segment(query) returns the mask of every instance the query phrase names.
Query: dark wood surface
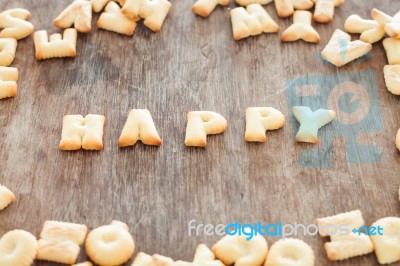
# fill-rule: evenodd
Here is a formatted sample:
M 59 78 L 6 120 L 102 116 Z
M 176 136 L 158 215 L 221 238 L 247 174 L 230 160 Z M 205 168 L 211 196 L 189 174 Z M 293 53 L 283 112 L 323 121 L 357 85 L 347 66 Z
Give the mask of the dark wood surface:
M 35 61 L 32 36 L 20 41 L 13 66 L 20 70 L 18 97 L 0 101 L 0 181 L 16 194 L 18 200 L 0 213 L 0 235 L 12 229 L 25 229 L 38 236 L 46 219 L 82 223 L 94 228 L 117 219 L 127 223 L 140 251 L 162 254 L 177 259 L 190 260 L 197 244 L 204 243 L 210 246 L 218 240 L 218 236 L 188 236 L 188 221 L 194 219 L 199 223 L 257 222 L 312 223 L 318 218 L 360 208 L 368 226 L 381 217 L 400 215 L 398 192 L 400 181 L 400 154 L 393 143 L 400 124 L 400 98 L 389 93 L 385 88 L 382 70 L 387 61 L 382 44 L 376 43 L 369 57 L 338 69 L 321 61 L 317 56 L 326 44 L 335 28 L 343 28 L 345 19 L 352 13 L 368 18 L 371 9 L 375 6 L 392 15 L 400 9 L 399 0 L 354 0 L 337 9 L 333 23 L 314 26 L 322 37 L 319 45 L 301 42 L 281 43 L 278 36 L 291 24 L 291 19 L 278 19 L 272 3 L 265 8 L 281 27 L 280 34 L 265 34 L 238 42 L 233 41 L 228 8 L 219 8 L 206 20 L 191 13 L 192 1 L 173 1 L 173 7 L 160 33 L 153 33 L 140 23 L 133 38 L 95 28 L 96 14 L 93 19 L 93 31 L 89 34 L 79 34 L 76 58 Z M 288 85 L 288 80 L 311 76 L 324 80 L 330 73 L 339 83 L 343 75 L 349 75 L 356 82 L 366 81 L 379 96 L 372 104 L 380 106 L 364 124 L 345 129 L 347 136 L 356 136 L 358 142 L 378 148 L 380 155 L 373 163 L 362 163 L 365 153 L 354 148 L 351 156 L 345 156 L 349 137 L 334 137 L 332 148 L 295 143 Z M 104 139 L 105 151 L 63 152 L 58 150 L 64 114 L 103 114 L 106 118 Z M 206 110 L 219 112 L 229 121 L 227 133 L 210 137 L 207 149 L 186 148 L 184 144 L 186 113 L 192 110 Z M 161 147 L 148 147 L 141 144 L 125 149 L 118 148 L 117 141 L 131 108 L 146 108 L 150 110 L 163 143 Z M 245 109 L 251 106 L 272 106 L 282 111 L 288 119 L 283 129 L 267 133 L 268 141 L 263 144 L 246 143 L 244 139 Z M 31 21 L 37 30 L 45 29 L 52 33 L 60 31 L 52 25 L 52 20 L 68 5 L 69 1 L 38 0 L 34 1 L 12 1 L 0 0 L 0 10 L 21 7 L 32 11 Z M 313 247 L 317 265 L 378 265 L 374 254 L 329 264 L 323 246 L 324 240 L 316 236 L 298 236 Z M 308 168 L 298 160 L 305 151 L 318 147 L 323 153 L 310 159 L 318 165 Z M 336 124 L 332 124 L 321 130 L 321 138 L 329 137 Z M 278 239 L 268 236 L 269 246 Z M 56 265 L 37 261 L 34 265 Z M 329 153 L 333 159 L 332 164 L 327 163 Z M 86 258 L 83 251 L 79 261 Z M 337 101 L 335 108 L 342 108 Z

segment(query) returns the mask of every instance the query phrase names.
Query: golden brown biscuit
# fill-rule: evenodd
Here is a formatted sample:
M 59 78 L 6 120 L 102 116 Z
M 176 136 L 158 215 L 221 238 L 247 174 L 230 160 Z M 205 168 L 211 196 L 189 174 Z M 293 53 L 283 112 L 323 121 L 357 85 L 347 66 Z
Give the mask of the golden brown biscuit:
M 89 233 L 85 242 L 85 247 L 88 257 L 95 263 L 99 265 L 121 265 L 129 260 L 134 252 L 135 248 L 135 244 L 131 235 L 127 229 L 127 225 L 120 222 L 115 221 L 109 225 L 101 226 L 95 229 Z
M 368 53 L 372 48 L 372 44 L 368 43 L 358 40 L 352 42 L 350 35 L 344 32 L 339 29 L 336 29 L 327 45 L 321 53 L 322 58 L 338 67 L 342 66 Z
M 222 133 L 226 130 L 227 126 L 227 122 L 225 118 L 219 114 L 214 112 L 204 111 L 192 111 L 187 114 L 187 124 L 185 142 L 185 146 L 205 147 L 207 144 L 207 134 L 218 134 Z
M 202 244 L 201 244 L 197 247 L 193 262 L 177 261 L 175 262 L 175 266 L 224 266 L 224 264 L 220 261 L 215 259 L 215 255 L 213 253 L 206 245 Z
M 400 64 L 400 39 L 390 38 L 386 38 L 383 42 L 384 49 L 385 49 L 389 64 L 390 65 L 396 65 Z
M 271 107 L 252 107 L 246 109 L 246 125 L 245 140 L 251 142 L 266 142 L 267 138 L 264 131 L 271 130 L 275 130 L 283 127 L 285 122 L 285 118 L 283 114 L 278 110 Z
M 0 66 L 0 99 L 11 97 L 15 97 L 17 93 L 17 85 L 16 81 L 18 80 L 18 72 L 17 68 L 9 67 L 4 67 Z
M 99 150 L 103 149 L 103 130 L 105 119 L 105 117 L 101 115 L 96 115 L 90 114 L 85 117 L 78 115 L 68 115 L 64 116 L 63 121 L 62 137 L 60 142 L 59 149 L 62 150 L 77 150 L 81 149 L 90 150 Z
M 16 40 L 12 38 L 0 38 L 0 66 L 10 66 L 14 59 L 16 50 L 18 44 Z
M 391 93 L 396 95 L 400 95 L 400 65 L 386 65 L 384 68 L 384 75 L 385 83 L 387 88 Z
M 114 2 L 109 2 L 105 10 L 100 16 L 97 22 L 97 27 L 110 31 L 111 31 L 129 36 L 133 35 L 136 28 L 137 22 L 138 19 L 131 19 L 126 16 L 122 14 L 120 6 Z
M 138 140 L 141 140 L 143 144 L 149 145 L 153 145 L 157 146 L 161 145 L 162 141 L 158 134 L 151 115 L 148 109 L 132 109 L 129 114 L 127 120 L 123 129 L 118 143 L 120 147 L 125 147 L 135 145 Z
M 57 18 L 53 21 L 54 25 L 62 29 L 66 29 L 71 27 L 73 25 L 76 30 L 83 33 L 87 33 L 91 31 L 92 10 L 92 6 L 91 2 L 84 0 L 76 0 L 70 4 L 67 8 L 63 10 Z
M 54 34 L 50 35 L 50 41 L 47 33 L 45 30 L 34 32 L 34 41 L 36 53 L 36 59 L 40 60 L 45 59 L 59 57 L 76 57 L 76 50 L 77 32 L 74 28 L 65 29 L 62 37 L 61 34 Z
M 328 23 L 332 21 L 333 19 L 335 6 L 334 4 L 334 0 L 317 0 L 316 2 L 315 9 L 313 17 L 314 21 L 321 23 Z
M 126 2 L 123 6 L 122 13 L 132 19 L 135 19 L 139 17 L 144 19 L 144 25 L 150 29 L 154 32 L 158 32 L 161 28 L 163 24 L 165 19 L 169 12 L 172 6 L 170 2 L 166 0 L 126 0 Z
M 7 233 L 0 239 L 0 265 L 5 266 L 28 266 L 32 265 L 36 255 L 38 246 L 36 238 L 30 233 L 22 230 L 15 230 Z
M 264 266 L 315 266 L 315 258 L 313 249 L 309 245 L 303 241 L 298 239 L 289 238 L 285 238 L 279 240 L 272 245 L 268 253 L 268 256 Z
M 7 207 L 10 204 L 14 201 L 15 201 L 15 196 L 9 189 L 4 186 L 0 185 L 0 211 Z
M 103 9 L 108 3 L 112 2 L 116 2 L 120 4 L 122 7 L 125 4 L 126 0 L 91 0 L 92 6 L 94 12 L 98 13 L 103 10 Z
M 15 8 L 17 9 L 12 9 L 4 11 L 0 14 L 0 29 L 4 29 L 0 33 L 0 38 L 13 38 L 17 40 L 23 39 L 31 34 L 34 30 L 34 26 L 30 22 L 26 21 L 31 15 L 29 11 L 21 8 Z
M 311 12 L 307 11 L 295 11 L 293 18 L 294 23 L 282 33 L 281 40 L 285 42 L 290 41 L 296 41 L 301 39 L 307 42 L 319 43 L 320 37 L 318 33 L 311 25 L 312 16 Z
M 170 258 L 156 254 L 152 256 L 146 254 L 142 252 L 139 252 L 136 257 L 131 266 L 176 266 L 173 260 Z
M 238 40 L 252 36 L 258 35 L 264 33 L 273 33 L 279 31 L 279 26 L 272 19 L 264 8 L 259 4 L 252 4 L 245 7 L 239 7 L 235 8 L 230 11 L 234 40 Z
M 376 256 L 380 264 L 389 264 L 400 261 L 400 217 L 386 217 L 379 220 L 373 223 L 371 228 L 375 228 L 374 234 L 371 234 L 371 239 L 373 243 L 375 251 Z
M 192 7 L 192 12 L 200 16 L 204 17 L 208 17 L 216 7 L 218 5 L 226 6 L 228 5 L 230 0 L 198 0 Z

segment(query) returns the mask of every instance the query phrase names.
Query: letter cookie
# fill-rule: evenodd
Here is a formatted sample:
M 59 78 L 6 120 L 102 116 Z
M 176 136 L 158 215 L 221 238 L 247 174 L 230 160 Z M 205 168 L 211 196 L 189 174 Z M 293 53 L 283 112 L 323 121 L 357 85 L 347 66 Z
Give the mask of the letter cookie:
M 272 2 L 274 0 L 235 0 L 235 1 L 238 5 L 245 6 L 252 4 L 255 4 L 266 5 Z M 225 5 L 228 5 L 229 3 L 229 2 L 228 0 L 228 4 Z
M 393 94 L 398 95 L 400 95 L 400 65 L 386 65 L 384 68 L 384 76 L 387 89 Z
M 387 217 L 379 220 L 374 223 L 371 228 L 375 228 L 375 232 L 370 236 L 375 249 L 375 253 L 379 263 L 382 264 L 389 264 L 400 261 L 400 218 L 396 217 Z
M 316 0 L 314 15 L 313 17 L 314 21 L 321 23 L 328 23 L 332 21 L 333 19 L 335 7 L 340 6 L 344 4 L 344 1 L 332 0 Z
M 72 265 L 70 266 L 92 266 L 94 265 L 90 262 L 88 261 L 86 262 L 80 263 Z
M 11 97 L 15 97 L 17 93 L 17 85 L 16 81 L 18 80 L 18 72 L 17 68 L 9 67 L 1 67 L 0 65 L 0 99 Z
M 158 32 L 161 28 L 165 19 L 169 12 L 172 5 L 169 1 L 165 0 L 126 0 L 126 2 L 123 6 L 122 13 L 129 17 L 129 18 L 134 19 L 139 17 L 144 19 L 144 25 L 150 29 L 154 32 Z
M 277 13 L 277 15 L 281 18 L 285 18 L 290 16 L 293 15 L 294 11 L 294 8 L 292 0 L 274 0 L 275 6 Z
M 396 137 L 396 146 L 400 152 L 400 128 L 399 130 Z M 400 189 L 399 192 L 400 194 Z M 400 201 L 400 198 L 399 199 Z
M 15 54 L 17 47 L 18 44 L 16 40 L 12 38 L 0 38 L 0 66 L 9 66 L 13 62 L 15 55 Z
M 236 235 L 232 236 L 228 235 L 224 237 L 213 246 L 211 250 L 212 250 L 216 257 L 226 265 L 243 266 L 259 266 L 263 264 L 267 256 L 268 250 L 268 246 L 267 242 L 263 236 L 259 235 L 254 236 L 251 240 L 247 240 L 245 235 L 240 236 Z
M 378 22 L 374 20 L 370 20 L 362 19 L 360 16 L 356 15 L 350 15 L 345 22 L 345 30 L 350 33 L 356 33 L 361 34 L 360 36 L 360 40 L 371 44 L 376 42 L 382 39 L 384 35 L 384 32 L 381 26 Z
M 94 12 L 98 13 L 103 10 L 103 9 L 108 3 L 112 2 L 116 2 L 120 4 L 122 7 L 125 4 L 126 0 L 91 0 L 92 6 Z
M 146 254 L 142 252 L 139 252 L 136 257 L 132 265 L 130 266 L 175 266 L 174 261 L 170 258 L 156 254 L 152 256 Z
M 17 9 L 12 9 L 4 11 L 0 14 L 0 29 L 4 29 L 0 33 L 0 38 L 13 38 L 17 40 L 23 39 L 31 34 L 34 30 L 34 26 L 30 22 L 26 21 L 31 15 L 29 11 L 21 8 L 15 8 Z
M 37 253 L 38 246 L 36 238 L 30 233 L 22 230 L 15 230 L 7 233 L 0 239 L 0 265 L 5 266 L 28 266 L 32 265 Z
M 282 128 L 285 122 L 285 118 L 283 114 L 278 110 L 271 107 L 252 107 L 246 109 L 246 125 L 245 140 L 249 142 L 266 142 L 267 138 L 264 131 L 270 130 L 274 130 Z
M 318 33 L 311 25 L 312 16 L 311 12 L 307 11 L 295 11 L 293 19 L 294 23 L 282 33 L 281 40 L 285 42 L 290 41 L 296 41 L 301 39 L 307 42 L 319 43 L 320 37 Z
M 342 66 L 368 53 L 372 48 L 372 44 L 357 40 L 352 42 L 351 41 L 351 36 L 344 32 L 339 29 L 336 29 L 327 45 L 321 53 L 322 58 L 338 67 Z
M 390 37 L 395 38 L 400 38 L 400 10 L 392 19 L 390 22 L 385 25 L 385 31 Z
M 83 0 L 76 0 L 72 3 L 53 21 L 54 25 L 62 29 L 66 29 L 71 27 L 73 25 L 76 30 L 83 33 L 87 33 L 91 31 L 92 10 L 92 6 L 91 2 Z
M 232 25 L 234 40 L 238 40 L 252 36 L 258 35 L 264 33 L 262 32 L 268 33 L 279 32 L 279 26 L 272 19 L 267 12 L 261 5 L 257 4 L 252 4 L 245 7 L 238 7 L 231 10 L 230 13 Z
M 85 247 L 88 257 L 95 263 L 99 265 L 121 265 L 129 260 L 134 252 L 135 248 L 135 244 L 126 224 L 114 220 L 110 225 L 105 225 L 95 229 L 89 233 L 85 242 Z
M 327 253 L 328 259 L 332 261 L 348 259 L 349 258 L 359 256 L 373 252 L 374 248 L 370 239 L 369 236 L 362 233 L 353 233 L 352 230 L 354 229 L 358 230 L 359 228 L 364 226 L 364 222 L 361 211 L 358 210 L 344 213 L 329 217 L 317 219 L 317 224 L 319 228 L 320 234 L 323 237 L 330 236 L 331 242 L 325 243 L 324 247 Z M 334 226 L 337 229 L 334 234 L 331 233 Z M 345 231 L 347 232 L 341 232 L 341 230 Z
M 297 239 L 288 238 L 284 238 L 279 240 L 272 245 L 268 253 L 268 257 L 264 266 L 314 266 L 315 262 L 314 252 L 310 246 L 306 243 L 301 240 Z
M 143 144 L 150 145 L 154 145 L 158 146 L 161 145 L 162 141 L 158 134 L 151 115 L 148 109 L 132 109 L 129 114 L 129 115 L 118 142 L 120 147 L 124 147 L 131 146 L 135 145 L 138 140 L 141 140 Z
M 99 150 L 103 149 L 103 143 L 102 139 L 105 116 L 89 114 L 85 118 L 80 115 L 68 115 L 64 116 L 63 121 L 62 138 L 60 142 L 59 149 L 62 150 L 77 150 L 81 149 L 90 150 Z
M 175 262 L 175 266 L 225 266 L 221 261 L 217 260 L 215 260 L 215 256 L 212 252 L 206 245 L 202 244 L 201 244 L 197 247 L 193 262 L 177 261 Z
M 320 109 L 314 112 L 308 107 L 299 106 L 295 106 L 293 109 L 293 113 L 296 119 L 300 124 L 299 130 L 296 136 L 296 141 L 300 142 L 317 143 L 318 141 L 318 130 L 322 127 L 331 122 L 336 117 L 336 113 L 331 110 Z
M 4 209 L 15 200 L 15 195 L 8 189 L 4 186 L 0 185 L 0 211 Z
M 225 118 L 219 114 L 214 112 L 202 111 L 195 111 L 187 113 L 187 124 L 185 142 L 185 146 L 205 147 L 207 144 L 207 134 L 218 134 L 222 133 L 226 130 L 227 126 L 227 122 Z
M 80 247 L 83 243 L 87 233 L 87 229 L 86 225 L 53 221 L 46 221 L 44 224 L 43 229 L 40 235 L 41 238 L 38 242 L 38 247 L 37 259 L 65 264 L 74 264 L 78 257 L 80 251 Z
M 228 5 L 230 0 L 198 0 L 192 7 L 192 12 L 200 16 L 204 17 L 208 17 L 216 7 L 218 5 L 226 6 Z
M 100 16 L 97 22 L 97 27 L 110 31 L 111 31 L 129 36 L 133 35 L 136 28 L 137 23 L 135 19 L 131 19 L 126 16 L 122 14 L 120 6 L 114 2 L 109 2 L 105 10 Z
M 70 28 L 65 30 L 62 38 L 61 34 L 54 34 L 50 35 L 50 41 L 49 41 L 47 32 L 45 30 L 34 32 L 34 41 L 36 53 L 36 59 L 39 60 L 58 57 L 76 57 L 76 50 L 77 32 L 74 28 Z
M 388 38 L 386 38 L 383 42 L 384 49 L 385 49 L 389 64 L 390 65 L 399 65 L 400 63 L 400 39 Z

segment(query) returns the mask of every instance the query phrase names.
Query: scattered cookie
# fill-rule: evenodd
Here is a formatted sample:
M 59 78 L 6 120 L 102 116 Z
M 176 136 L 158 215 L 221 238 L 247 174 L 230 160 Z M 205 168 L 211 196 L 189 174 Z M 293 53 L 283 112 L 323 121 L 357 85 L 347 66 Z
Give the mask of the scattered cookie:
M 129 113 L 128 118 L 123 129 L 118 143 L 120 147 L 124 147 L 131 146 L 135 145 L 138 140 L 141 140 L 143 144 L 150 145 L 154 145 L 158 146 L 161 145 L 162 141 L 158 134 L 153 120 L 149 110 L 145 109 L 132 109 Z
M 176 266 L 173 260 L 170 258 L 156 254 L 152 256 L 146 254 L 142 252 L 139 252 L 136 257 L 131 266 Z
M 220 261 L 215 259 L 215 255 L 214 254 L 206 245 L 202 244 L 201 244 L 197 247 L 193 262 L 177 261 L 175 262 L 175 266 L 224 266 L 224 264 Z
M 268 253 L 268 257 L 264 266 L 315 266 L 315 261 L 314 252 L 312 248 L 308 244 L 301 240 L 297 239 L 288 238 L 284 238 L 279 240 L 272 245 Z
M 16 81 L 18 80 L 18 72 L 17 68 L 9 67 L 4 67 L 0 66 L 0 99 L 11 97 L 15 97 L 17 93 L 17 85 Z
M 386 38 L 383 42 L 384 49 L 385 49 L 389 64 L 390 65 L 396 65 L 400 64 L 400 39 L 390 38 Z
M 73 27 L 68 29 L 64 30 L 63 37 L 60 33 L 50 35 L 50 42 L 47 33 L 45 30 L 34 32 L 34 41 L 36 53 L 36 59 L 39 60 L 58 57 L 76 57 L 76 50 L 77 32 Z
M 352 233 L 353 229 L 357 230 L 365 224 L 360 210 L 353 211 L 344 213 L 329 217 L 317 219 L 317 224 L 319 228 L 319 232 L 322 237 L 330 237 L 331 241 L 324 244 L 325 249 L 329 260 L 333 261 L 346 259 L 367 254 L 373 252 L 374 248 L 370 239 L 369 236 L 361 232 Z M 347 230 L 347 234 L 344 234 L 335 230 L 333 235 L 331 229 L 333 226 Z
M 246 109 L 246 125 L 245 140 L 249 142 L 265 142 L 267 139 L 265 132 L 268 130 L 274 130 L 282 128 L 285 122 L 285 118 L 283 114 L 278 110 L 271 107 L 252 107 Z
M 66 264 L 74 264 L 78 257 L 80 251 L 80 247 L 83 243 L 87 233 L 87 229 L 86 225 L 53 221 L 45 221 L 38 243 L 38 248 L 37 259 L 42 260 Z
M 360 16 L 356 15 L 351 15 L 346 19 L 344 27 L 346 31 L 346 32 L 353 33 L 361 34 L 360 36 L 360 40 L 371 44 L 376 42 L 382 39 L 384 35 L 384 34 L 383 30 L 381 26 L 377 21 L 373 20 L 362 19 Z
M 344 32 L 339 29 L 336 29 L 327 45 L 321 53 L 322 58 L 338 67 L 342 66 L 346 64 L 367 54 L 372 48 L 372 44 L 368 43 L 358 40 L 352 42 L 350 35 Z
M 378 27 L 374 28 L 368 32 L 368 35 L 363 36 L 363 40 L 364 39 L 370 43 L 374 43 L 382 39 L 385 35 L 385 25 L 390 22 L 392 18 L 383 12 L 375 8 L 371 10 L 371 17 L 378 23 Z
M 117 3 L 110 1 L 106 7 L 104 12 L 100 15 L 99 19 L 97 22 L 97 27 L 110 31 L 111 31 L 129 36 L 133 35 L 137 25 L 137 20 L 129 18 L 123 14 L 122 14 L 120 6 Z
M 390 37 L 398 38 L 400 33 L 400 12 L 399 12 L 393 17 L 392 17 L 381 11 L 375 8 L 371 11 L 371 15 L 379 24 L 380 25 L 379 30 L 381 34 L 382 39 L 385 35 L 386 32 Z
M 91 0 L 93 11 L 97 13 L 101 12 L 106 5 L 111 2 L 116 2 L 120 4 L 122 7 L 125 4 L 126 0 Z
M 87 261 L 85 262 L 84 262 L 72 265 L 70 266 L 93 266 L 93 264 L 91 262 Z
M 279 31 L 279 26 L 272 19 L 264 8 L 259 4 L 252 4 L 245 7 L 239 7 L 235 8 L 230 11 L 234 40 L 238 40 L 252 36 L 258 35 L 263 33 L 271 33 Z
M 385 83 L 387 88 L 391 93 L 396 95 L 400 95 L 400 65 L 386 65 L 384 68 L 384 75 Z
M 154 32 L 158 32 L 161 28 L 164 22 L 164 21 L 170 10 L 172 5 L 169 1 L 165 0 L 126 0 L 126 2 L 123 6 L 122 13 L 129 17 L 129 18 L 134 19 L 139 17 L 144 19 L 144 25 L 150 29 Z
M 85 242 L 85 247 L 87 255 L 93 262 L 99 265 L 121 265 L 129 260 L 134 252 L 135 248 L 135 244 L 131 235 L 127 229 L 127 225 L 117 221 L 113 221 L 110 225 L 105 225 L 95 229 L 89 233 Z
M 198 0 L 192 7 L 192 12 L 200 16 L 204 17 L 208 17 L 213 11 L 216 7 L 218 5 L 226 6 L 229 5 L 230 0 Z
M 391 21 L 385 25 L 385 31 L 390 37 L 395 38 L 400 38 L 400 11 L 396 14 L 395 14 Z
M 9 66 L 13 62 L 15 55 L 15 54 L 17 47 L 18 44 L 16 40 L 12 38 L 0 38 L 0 66 Z
M 192 111 L 187 114 L 187 124 L 185 142 L 185 146 L 205 147 L 207 144 L 207 134 L 218 134 L 222 133 L 226 130 L 227 126 L 227 121 L 224 117 L 219 114 L 214 112 L 204 111 Z
M 36 238 L 30 233 L 22 230 L 13 230 L 3 235 L 3 236 L 0 240 L 0 265 L 5 266 L 28 266 L 32 265 L 37 253 L 38 246 Z
M 68 115 L 64 116 L 63 120 L 63 124 L 62 135 L 59 147 L 60 150 L 77 150 L 81 149 L 90 150 L 99 150 L 103 149 L 103 129 L 105 120 L 105 116 L 99 115 L 90 114 L 85 117 L 78 115 Z
M 334 4 L 334 0 L 317 0 L 316 2 L 315 9 L 313 17 L 314 21 L 321 23 L 328 23 L 332 21 L 333 19 L 335 6 Z
M 379 220 L 372 224 L 372 227 L 377 228 L 375 234 L 371 234 L 371 239 L 374 246 L 376 256 L 380 264 L 388 264 L 400 261 L 400 218 L 396 217 L 386 217 Z M 380 227 L 383 230 L 379 230 Z
M 266 239 L 260 235 L 255 235 L 251 240 L 247 240 L 246 236 L 230 235 L 226 235 L 214 245 L 211 249 L 215 255 L 215 257 L 226 265 L 247 266 L 259 266 L 263 264 L 267 256 L 268 250 L 268 245 Z
M 78 32 L 87 33 L 91 31 L 92 10 L 92 6 L 91 2 L 84 0 L 76 0 L 70 4 L 66 9 L 62 11 L 60 15 L 53 21 L 54 25 L 62 29 L 66 29 L 71 27 L 73 25 Z
M 311 9 L 314 5 L 314 1 L 310 0 L 292 0 L 292 3 L 295 10 L 307 10 Z
M 23 39 L 30 35 L 34 31 L 34 27 L 31 22 L 25 21 L 30 18 L 31 14 L 28 10 L 19 8 L 15 8 L 17 9 L 12 9 L 4 11 L 0 13 L 0 29 L 4 29 L 0 31 L 0 38 L 13 38 L 17 40 Z
M 278 17 L 283 18 L 285 18 L 293 15 L 294 13 L 294 8 L 292 0 L 274 0 L 275 6 L 277 13 Z
M 399 130 L 396 137 L 396 146 L 400 152 L 400 128 Z M 400 194 L 400 189 L 399 192 Z M 400 201 L 400 198 L 399 199 Z
M 300 106 L 294 106 L 293 109 L 293 113 L 296 119 L 300 123 L 300 127 L 298 132 L 296 135 L 296 141 L 300 142 L 317 143 L 318 141 L 318 130 L 322 127 L 334 120 L 336 116 L 335 112 L 331 110 L 320 109 L 314 112 L 308 107 Z
M 307 11 L 295 11 L 293 19 L 294 23 L 282 33 L 281 40 L 285 42 L 292 41 L 296 41 L 301 39 L 307 42 L 318 43 L 320 42 L 320 37 L 317 31 L 311 26 L 312 16 L 311 12 Z
M 4 186 L 0 185 L 0 211 L 4 209 L 10 204 L 14 201 L 15 201 L 15 195 L 8 189 Z

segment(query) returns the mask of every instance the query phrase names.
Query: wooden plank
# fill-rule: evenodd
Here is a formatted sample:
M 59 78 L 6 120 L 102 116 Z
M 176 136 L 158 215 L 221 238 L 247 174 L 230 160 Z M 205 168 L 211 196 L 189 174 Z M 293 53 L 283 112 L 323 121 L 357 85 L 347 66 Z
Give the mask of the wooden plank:
M 173 8 L 161 31 L 154 35 L 140 23 L 133 38 L 97 29 L 94 25 L 99 15 L 94 16 L 92 34 L 79 34 L 77 49 L 79 55 L 74 59 L 55 59 L 39 62 L 35 61 L 32 36 L 20 41 L 14 65 L 20 72 L 18 97 L 0 101 L 0 181 L 17 194 L 17 201 L 0 213 L 0 235 L 17 228 L 27 230 L 38 236 L 46 219 L 83 223 L 93 228 L 118 219 L 129 225 L 139 250 L 150 254 L 157 253 L 180 259 L 190 260 L 197 244 L 204 243 L 210 246 L 218 240 L 218 236 L 188 236 L 188 221 L 194 219 L 199 223 L 261 222 L 313 223 L 316 218 L 356 209 L 362 210 L 367 225 L 385 216 L 400 216 L 398 192 L 400 168 L 400 155 L 394 145 L 395 135 L 400 125 L 399 99 L 385 89 L 382 71 L 387 59 L 381 43 L 375 44 L 370 58 L 338 69 L 321 61 L 317 55 L 327 43 L 334 29 L 343 27 L 345 19 L 352 13 L 368 18 L 371 8 L 376 6 L 390 14 L 400 9 L 398 0 L 378 4 L 371 0 L 354 0 L 337 9 L 333 23 L 315 26 L 322 40 L 318 45 L 303 43 L 281 43 L 277 34 L 265 34 L 238 42 L 233 41 L 228 8 L 219 8 L 207 19 L 196 17 L 190 12 L 192 1 L 173 1 Z M 288 81 L 303 77 L 302 82 L 308 86 L 319 82 L 330 89 L 347 78 L 357 83 L 365 82 L 371 93 L 371 106 L 380 107 L 371 111 L 367 120 L 345 128 L 344 137 L 338 134 L 339 123 L 330 125 L 321 131 L 322 138 L 333 137 L 333 147 L 318 146 L 321 152 L 302 164 L 298 161 L 304 152 L 317 146 L 295 144 L 289 103 L 296 102 L 295 94 L 288 94 Z M 65 114 L 84 114 L 90 113 L 106 115 L 104 142 L 106 150 L 99 152 L 62 152 L 58 150 L 62 118 Z M 164 143 L 158 148 L 139 145 L 121 150 L 116 144 L 130 108 L 148 108 L 151 112 Z M 205 149 L 187 148 L 183 145 L 187 112 L 193 110 L 211 110 L 223 114 L 229 122 L 227 133 L 209 138 L 209 146 Z M 254 144 L 244 142 L 245 108 L 251 106 L 272 106 L 282 111 L 288 118 L 283 130 L 268 133 L 268 143 Z M 30 9 L 36 30 L 59 31 L 50 23 L 67 5 L 69 1 L 37 0 L 33 2 L 16 0 L 0 2 L 0 10 L 18 7 Z M 346 155 L 350 135 L 368 146 L 365 152 L 374 152 L 374 146 L 380 155 L 374 163 L 362 163 L 365 151 L 357 145 L 350 159 Z M 298 236 L 313 247 L 318 265 L 329 265 L 323 247 L 324 240 L 310 236 Z M 376 257 L 372 254 L 340 262 L 334 265 L 377 265 Z M 291 24 L 291 19 L 277 19 L 273 4 L 265 7 L 281 28 L 281 32 Z M 334 103 L 334 108 L 350 110 L 352 100 L 345 97 Z M 330 95 L 319 94 L 314 103 L 325 104 Z M 305 168 L 311 162 L 317 163 L 318 168 Z M 38 261 L 35 265 L 56 265 Z M 269 245 L 277 238 L 267 237 Z M 83 251 L 80 260 L 86 259 Z M 329 166 L 329 155 L 333 158 Z

